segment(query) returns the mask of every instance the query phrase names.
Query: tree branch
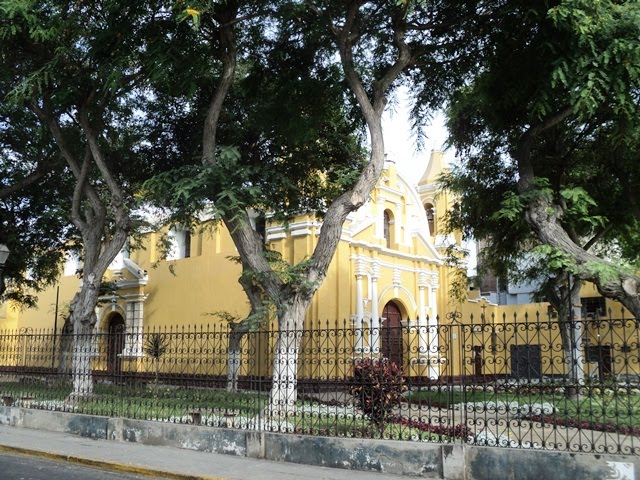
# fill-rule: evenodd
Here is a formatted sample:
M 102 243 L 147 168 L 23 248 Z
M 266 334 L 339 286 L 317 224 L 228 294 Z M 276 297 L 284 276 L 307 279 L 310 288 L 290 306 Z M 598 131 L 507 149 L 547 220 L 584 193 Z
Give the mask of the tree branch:
M 118 183 L 115 179 L 105 159 L 97 140 L 97 134 L 91 125 L 86 107 L 81 107 L 79 114 L 79 122 L 88 144 L 93 160 L 98 168 L 102 177 L 106 184 L 111 196 L 111 205 L 117 212 L 122 209 L 124 200 L 122 191 Z
M 535 175 L 530 156 L 533 142 L 537 136 L 546 130 L 558 124 L 573 114 L 573 107 L 568 106 L 549 116 L 542 121 L 530 127 L 524 132 L 519 141 L 516 153 L 516 159 L 518 166 L 518 171 L 519 175 L 518 186 L 521 193 L 527 191 L 533 186 L 533 182 Z
M 373 105 L 375 110 L 382 112 L 386 105 L 386 92 L 392 83 L 397 79 L 401 72 L 407 68 L 412 63 L 412 57 L 409 47 L 405 41 L 406 28 L 405 17 L 408 2 L 392 21 L 394 24 L 394 30 L 393 41 L 394 45 L 398 51 L 398 55 L 393 65 L 387 70 L 379 81 L 374 84 Z
M 88 222 L 85 222 L 81 214 L 81 210 L 83 194 L 87 188 L 87 181 L 91 157 L 90 151 L 87 147 L 86 149 L 81 168 L 76 178 L 72 200 L 71 218 L 74 224 L 79 229 L 82 234 L 88 229 Z
M 45 168 L 43 163 L 39 163 L 34 171 L 24 178 L 15 182 L 11 185 L 8 186 L 0 190 L 0 199 L 8 198 L 8 197 L 25 188 L 35 183 L 42 178 L 51 171 L 51 166 L 49 165 Z
M 77 181 L 81 173 L 81 168 L 68 146 L 58 122 L 47 110 L 45 100 L 45 108 L 40 108 L 34 100 L 30 104 L 30 108 L 39 119 L 48 129 L 52 135 L 57 146 L 63 158 L 69 166 Z M 88 182 L 83 182 L 84 186 L 85 194 L 95 208 L 99 208 L 98 205 L 102 205 L 98 195 Z
M 281 308 L 280 299 L 283 282 L 272 269 L 264 254 L 264 245 L 263 240 L 260 236 L 251 226 L 249 217 L 246 211 L 238 207 L 227 206 L 227 210 L 222 217 L 225 224 L 232 238 L 242 260 L 243 266 L 255 274 L 256 281 L 260 284 L 277 308 Z
M 607 227 L 602 229 L 595 235 L 584 244 L 582 248 L 587 251 L 591 249 L 591 247 L 601 239 L 603 238 L 605 234 L 612 230 L 612 226 L 610 223 Z
M 222 62 L 222 74 L 216 90 L 210 102 L 205 121 L 203 135 L 203 164 L 211 164 L 215 163 L 216 157 L 216 140 L 217 128 L 219 119 L 225 99 L 234 79 L 236 64 L 236 52 L 235 39 L 232 20 L 236 18 L 238 11 L 238 7 L 236 1 L 230 1 L 226 3 L 226 8 L 220 15 L 221 19 L 219 31 L 220 48 L 219 51 Z
M 354 186 L 335 199 L 328 208 L 324 218 L 318 242 L 311 258 L 309 270 L 309 279 L 314 285 L 319 285 L 326 275 L 327 270 L 341 236 L 343 225 L 347 215 L 365 203 L 379 178 L 384 165 L 384 143 L 381 119 L 384 108 L 386 91 L 409 63 L 410 59 L 410 52 L 404 41 L 404 20 L 391 19 L 394 30 L 394 42 L 398 51 L 398 57 L 391 67 L 385 71 L 374 85 L 374 99 L 372 104 L 355 67 L 353 57 L 354 39 L 358 37 L 355 31 L 358 20 L 359 10 L 363 2 L 356 0 L 349 3 L 343 27 L 333 26 L 338 32 L 336 39 L 346 80 L 363 114 L 370 136 L 370 155 L 368 164 L 364 167 Z

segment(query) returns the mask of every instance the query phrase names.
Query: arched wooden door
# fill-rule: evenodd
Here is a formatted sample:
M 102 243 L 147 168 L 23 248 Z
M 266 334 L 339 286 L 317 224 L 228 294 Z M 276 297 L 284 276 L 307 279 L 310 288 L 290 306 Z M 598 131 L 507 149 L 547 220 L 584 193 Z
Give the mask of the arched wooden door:
M 108 328 L 107 363 L 107 370 L 109 374 L 118 375 L 122 372 L 122 363 L 120 355 L 123 351 L 125 338 L 124 334 L 125 326 L 125 322 L 123 318 L 120 314 L 115 314 L 109 319 Z
M 403 366 L 403 332 L 401 322 L 401 313 L 399 308 L 392 300 L 384 306 L 382 317 L 383 319 L 381 327 L 381 348 L 382 356 L 401 367 Z

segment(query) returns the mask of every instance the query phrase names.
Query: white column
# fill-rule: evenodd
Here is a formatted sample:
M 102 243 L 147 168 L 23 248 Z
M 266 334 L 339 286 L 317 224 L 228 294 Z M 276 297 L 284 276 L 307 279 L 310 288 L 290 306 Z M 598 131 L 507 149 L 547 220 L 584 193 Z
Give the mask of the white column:
M 437 292 L 438 286 L 432 284 L 429 290 L 429 297 L 430 315 L 430 319 L 429 324 L 433 324 L 433 325 L 437 326 L 437 318 L 438 314 L 437 303 Z
M 431 279 L 431 284 L 429 290 L 429 297 L 430 315 L 428 324 L 429 336 L 429 350 L 431 359 L 430 362 L 429 374 L 430 378 L 439 378 L 439 365 L 433 362 L 439 362 L 440 357 L 439 348 L 438 316 L 437 303 L 437 296 L 438 282 L 437 275 L 433 275 Z
M 380 349 L 380 317 L 378 307 L 378 279 L 380 275 L 380 267 L 378 262 L 374 262 L 372 265 L 371 284 L 371 300 L 372 304 L 371 309 L 371 331 L 370 342 L 371 352 L 375 354 L 379 353 Z
M 134 346 L 135 356 L 142 356 L 143 352 L 143 338 L 144 316 L 144 305 L 143 300 L 136 302 L 134 309 L 135 308 L 137 311 L 135 317 L 136 323 L 135 321 L 133 333 L 135 336 Z
M 363 282 L 364 270 L 364 262 L 359 259 L 356 264 L 356 315 L 354 329 L 355 327 L 355 339 L 356 337 L 355 348 L 357 353 L 362 353 L 364 346 L 363 328 L 364 314 Z
M 418 307 L 418 326 L 419 348 L 418 352 L 420 357 L 428 353 L 428 339 L 425 298 L 425 289 L 428 288 L 428 277 L 426 271 L 419 272 L 418 285 L 419 290 Z

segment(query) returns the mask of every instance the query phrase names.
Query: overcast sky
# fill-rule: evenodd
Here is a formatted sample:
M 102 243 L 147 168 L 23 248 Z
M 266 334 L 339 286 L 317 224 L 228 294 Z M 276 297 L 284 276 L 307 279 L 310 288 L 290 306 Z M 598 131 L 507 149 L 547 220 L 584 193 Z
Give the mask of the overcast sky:
M 426 169 L 430 155 L 432 149 L 443 149 L 447 134 L 444 124 L 444 114 L 437 113 L 431 121 L 429 126 L 424 129 L 427 139 L 422 151 L 417 151 L 416 141 L 411 132 L 410 122 L 408 116 L 408 103 L 406 99 L 406 92 L 401 92 L 395 109 L 389 107 L 383 117 L 383 123 L 385 150 L 391 158 L 395 160 L 401 173 L 414 183 L 418 181 Z M 453 157 L 453 151 L 449 151 L 444 155 L 450 161 Z

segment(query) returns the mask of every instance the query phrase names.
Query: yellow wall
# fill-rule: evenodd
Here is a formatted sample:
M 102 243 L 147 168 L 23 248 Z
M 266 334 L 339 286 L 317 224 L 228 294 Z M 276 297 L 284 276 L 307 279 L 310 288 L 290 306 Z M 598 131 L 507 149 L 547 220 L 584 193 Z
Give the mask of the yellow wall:
M 19 314 L 16 327 L 20 329 L 31 329 L 35 331 L 39 331 L 45 329 L 52 329 L 55 323 L 56 303 L 58 307 L 58 311 L 57 328 L 59 332 L 62 329 L 65 316 L 68 312 L 69 303 L 79 288 L 79 280 L 77 276 L 73 275 L 71 276 L 61 276 L 57 285 L 47 289 L 38 294 L 38 303 L 36 307 L 22 310 Z M 58 301 L 56 302 L 58 289 L 59 289 Z

